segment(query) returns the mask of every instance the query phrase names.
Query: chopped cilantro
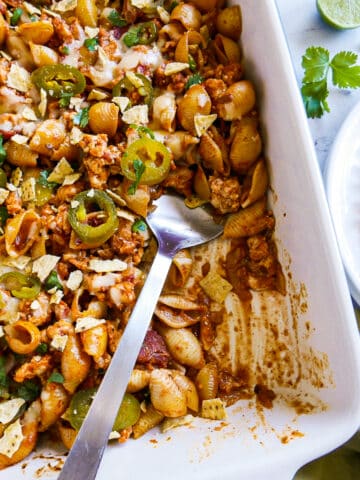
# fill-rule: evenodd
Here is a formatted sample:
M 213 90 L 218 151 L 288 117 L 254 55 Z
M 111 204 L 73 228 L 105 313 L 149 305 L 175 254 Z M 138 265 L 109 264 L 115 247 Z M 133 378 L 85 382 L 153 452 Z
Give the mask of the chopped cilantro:
M 188 90 L 191 86 L 202 83 L 204 79 L 203 78 L 200 74 L 201 73 L 196 73 L 189 77 L 185 86 L 185 89 Z
M 63 45 L 59 50 L 60 50 L 60 54 L 61 53 L 64 55 L 69 55 L 70 51 L 70 49 L 67 45 Z
M 97 49 L 98 43 L 98 39 L 96 38 L 89 38 L 84 40 L 84 45 L 89 51 L 93 52 Z
M 149 128 L 141 125 L 131 124 L 130 123 L 129 127 L 134 129 L 137 130 L 140 135 L 141 136 L 148 135 L 151 139 L 155 139 L 155 136 L 153 131 Z
M 48 349 L 48 345 L 45 343 L 40 343 L 36 349 L 35 352 L 40 355 L 47 353 Z
M 142 232 L 147 230 L 147 226 L 144 220 L 140 219 L 137 219 L 132 226 L 132 231 L 136 233 Z
M 62 374 L 58 372 L 52 372 L 52 373 L 48 379 L 48 382 L 61 383 L 65 382 L 64 381 L 64 378 Z
M 7 155 L 5 148 L 4 150 L 3 141 L 3 137 L 4 136 L 0 135 L 0 165 L 2 165 L 6 159 Z
M 81 128 L 85 128 L 87 126 L 89 119 L 89 111 L 90 107 L 86 107 L 82 109 L 73 117 L 73 120 L 74 124 L 80 126 Z
M 9 379 L 6 372 L 5 366 L 6 360 L 5 362 L 5 357 L 0 357 L 0 386 L 6 388 L 8 387 L 9 383 Z
M 59 185 L 55 182 L 48 182 L 48 180 L 47 179 L 50 173 L 48 170 L 41 170 L 38 178 L 37 181 L 41 186 L 48 188 L 54 188 L 58 186 Z
M 174 8 L 180 4 L 176 1 L 175 1 L 171 2 L 171 3 L 169 7 L 169 12 L 171 13 Z
M 69 106 L 70 105 L 70 101 L 72 97 L 72 94 L 70 93 L 64 93 L 66 92 L 62 93 L 59 101 L 59 105 L 61 108 L 65 108 Z
M 136 158 L 133 162 L 134 171 L 135 171 L 136 180 L 132 183 L 128 189 L 128 193 L 133 196 L 135 193 L 141 178 L 145 170 L 145 165 L 140 159 Z
M 46 290 L 48 291 L 53 289 L 54 288 L 58 289 L 63 290 L 63 287 L 59 280 L 57 272 L 54 269 L 49 275 L 45 281 L 45 283 L 44 285 Z
M 107 17 L 111 24 L 118 27 L 123 27 L 127 25 L 127 21 L 121 17 L 120 16 L 117 10 L 113 9 L 109 14 L 108 17 Z
M 26 380 L 22 383 L 18 385 L 16 389 L 16 395 L 21 398 L 22 398 L 26 401 L 30 402 L 34 400 L 39 396 L 40 392 L 40 388 L 38 384 L 30 380 Z
M 4 206 L 0 206 L 0 227 L 4 227 L 7 219 L 9 218 L 9 216 L 7 208 Z
M 10 22 L 11 26 L 16 26 L 19 21 L 21 16 L 23 12 L 24 11 L 20 8 L 15 8 L 11 17 L 10 18 Z
M 139 41 L 140 28 L 136 26 L 132 26 L 123 37 L 123 41 L 126 46 L 130 48 L 131 47 L 136 45 L 140 42 Z

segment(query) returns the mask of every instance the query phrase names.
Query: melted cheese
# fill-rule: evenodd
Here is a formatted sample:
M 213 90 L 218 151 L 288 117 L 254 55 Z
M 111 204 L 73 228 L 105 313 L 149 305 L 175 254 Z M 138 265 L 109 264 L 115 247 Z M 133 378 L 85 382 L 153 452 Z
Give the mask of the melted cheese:
M 165 62 L 158 48 L 155 46 L 152 48 L 144 46 L 144 48 L 140 50 L 135 50 L 131 48 L 126 51 L 121 60 L 119 65 L 121 69 L 128 70 L 134 69 L 140 64 L 149 67 L 153 71 L 154 71 Z

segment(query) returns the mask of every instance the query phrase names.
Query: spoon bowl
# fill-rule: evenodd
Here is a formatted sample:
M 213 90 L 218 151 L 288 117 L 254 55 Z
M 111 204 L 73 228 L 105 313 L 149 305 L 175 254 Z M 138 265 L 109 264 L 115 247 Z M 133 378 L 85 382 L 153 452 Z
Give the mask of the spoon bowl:
M 77 480 L 81 479 L 94 480 L 96 475 L 118 411 L 139 352 L 143 342 L 174 256 L 179 250 L 202 244 L 222 235 L 223 227 L 215 223 L 210 213 L 203 207 L 191 209 L 185 206 L 184 199 L 174 194 L 167 193 L 154 202 L 156 208 L 147 216 L 147 222 L 158 241 L 158 250 L 123 334 L 110 364 L 102 381 L 60 474 L 57 480 Z

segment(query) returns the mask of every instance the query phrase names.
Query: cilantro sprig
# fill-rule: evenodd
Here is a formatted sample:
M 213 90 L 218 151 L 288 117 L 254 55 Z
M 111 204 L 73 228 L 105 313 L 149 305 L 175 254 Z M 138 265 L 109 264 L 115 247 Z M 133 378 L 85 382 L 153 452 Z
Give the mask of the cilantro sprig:
M 119 15 L 118 11 L 114 9 L 109 13 L 108 17 L 107 17 L 111 24 L 117 27 L 123 27 L 127 25 L 127 21 Z
M 354 52 L 346 51 L 342 51 L 336 54 L 331 58 L 328 50 L 319 46 L 310 46 L 306 51 L 302 58 L 302 65 L 304 72 L 301 91 L 307 115 L 310 118 L 320 118 L 325 112 L 330 112 L 330 108 L 327 99 L 329 94 L 328 83 L 328 78 L 330 70 L 333 85 L 339 88 L 350 88 L 354 89 L 360 87 L 360 65 L 356 64 L 358 57 Z
M 201 84 L 204 80 L 200 73 L 197 72 L 189 77 L 185 86 L 185 90 L 187 90 L 192 86 L 197 84 Z
M 90 107 L 86 107 L 82 109 L 73 117 L 73 123 L 76 125 L 80 126 L 80 128 L 85 128 L 87 125 L 89 121 L 89 111 Z
M 128 190 L 128 194 L 133 195 L 134 195 L 136 191 L 142 176 L 145 171 L 145 165 L 140 159 L 136 158 L 133 162 L 133 166 L 135 173 L 135 181 L 129 186 Z
M 3 145 L 3 137 L 4 136 L 0 135 L 0 167 L 3 164 L 6 159 L 7 155 L 6 151 Z

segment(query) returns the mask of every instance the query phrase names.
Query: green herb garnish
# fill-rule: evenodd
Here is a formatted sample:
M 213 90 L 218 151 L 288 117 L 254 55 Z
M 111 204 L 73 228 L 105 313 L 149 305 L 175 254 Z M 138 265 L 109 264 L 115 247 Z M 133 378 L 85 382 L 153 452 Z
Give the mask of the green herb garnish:
M 16 389 L 16 395 L 21 398 L 22 398 L 26 401 L 30 402 L 34 400 L 39 396 L 40 392 L 40 388 L 38 384 L 30 380 L 25 380 L 25 381 L 18 385 Z
M 132 227 L 132 231 L 136 233 L 142 232 L 146 231 L 147 227 L 147 226 L 144 220 L 140 219 L 138 219 L 133 223 Z
M 45 281 L 45 285 L 44 283 L 45 288 L 47 291 L 51 290 L 55 288 L 61 290 L 63 290 L 63 287 L 59 280 L 57 272 L 54 269 L 49 275 Z
M 62 93 L 59 101 L 59 105 L 61 108 L 65 108 L 69 106 L 70 105 L 70 101 L 72 97 L 72 94 L 70 93 Z
M 331 112 L 327 100 L 329 93 L 327 79 L 331 69 L 333 85 L 340 88 L 351 88 L 355 89 L 360 87 L 360 65 L 356 65 L 358 56 L 354 52 L 346 51 L 339 52 L 330 59 L 330 55 L 328 50 L 320 46 L 316 47 L 313 46 L 308 48 L 302 58 L 302 65 L 304 72 L 301 91 L 307 115 L 310 118 L 320 118 L 325 112 Z
M 155 139 L 155 136 L 153 131 L 149 128 L 141 125 L 131 124 L 128 126 L 133 129 L 137 130 L 141 137 L 142 137 L 145 135 L 149 136 L 151 139 Z
M 96 38 L 89 38 L 84 41 L 84 45 L 89 51 L 93 52 L 97 49 L 98 43 L 98 39 Z
M 64 379 L 65 380 L 62 374 L 58 372 L 52 372 L 52 373 L 48 379 L 48 382 L 60 383 L 64 383 Z
M 2 165 L 6 159 L 7 155 L 5 148 L 4 150 L 3 141 L 3 137 L 4 136 L 0 135 L 0 165 Z
M 135 159 L 133 162 L 133 167 L 135 172 L 136 180 L 132 183 L 128 189 L 128 193 L 131 195 L 134 195 L 138 186 L 142 176 L 145 170 L 145 164 L 139 159 Z
M 48 349 L 48 345 L 45 343 L 40 343 L 36 349 L 35 352 L 40 355 L 47 353 Z
M 58 183 L 54 182 L 49 182 L 47 179 L 50 173 L 48 170 L 41 170 L 37 182 L 42 186 L 50 189 L 54 188 L 58 186 Z
M 70 51 L 70 49 L 67 45 L 63 45 L 59 50 L 60 50 L 60 54 L 61 53 L 64 55 L 69 55 Z
M 4 227 L 7 219 L 9 218 L 9 214 L 7 208 L 4 206 L 0 206 L 0 227 Z
M 90 107 L 86 107 L 82 109 L 73 117 L 73 120 L 74 124 L 80 126 L 81 128 L 85 128 L 87 125 L 89 121 L 89 111 Z
M 12 26 L 16 26 L 19 21 L 21 16 L 23 12 L 24 11 L 20 8 L 15 8 L 11 17 L 10 18 L 10 25 Z
M 123 27 L 127 25 L 127 21 L 120 16 L 117 10 L 113 9 L 109 14 L 108 17 L 107 17 L 111 24 L 117 27 Z
M 185 86 L 186 91 L 187 90 L 192 86 L 197 84 L 201 84 L 204 80 L 200 73 L 196 73 L 189 77 Z

